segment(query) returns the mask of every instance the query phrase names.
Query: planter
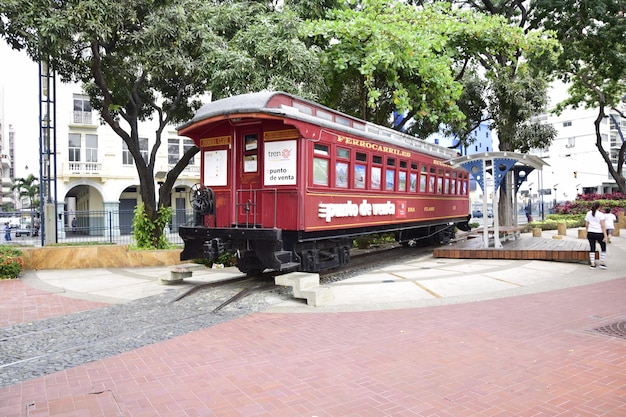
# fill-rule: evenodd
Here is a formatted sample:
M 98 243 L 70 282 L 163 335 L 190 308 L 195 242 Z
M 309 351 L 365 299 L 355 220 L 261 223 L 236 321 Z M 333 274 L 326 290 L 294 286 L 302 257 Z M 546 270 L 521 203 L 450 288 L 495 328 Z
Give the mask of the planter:
M 19 248 L 23 251 L 24 270 L 55 269 L 115 268 L 131 267 L 166 266 L 184 263 L 180 259 L 181 249 L 163 250 L 129 250 L 127 245 L 103 245 L 101 246 L 53 246 L 37 248 Z

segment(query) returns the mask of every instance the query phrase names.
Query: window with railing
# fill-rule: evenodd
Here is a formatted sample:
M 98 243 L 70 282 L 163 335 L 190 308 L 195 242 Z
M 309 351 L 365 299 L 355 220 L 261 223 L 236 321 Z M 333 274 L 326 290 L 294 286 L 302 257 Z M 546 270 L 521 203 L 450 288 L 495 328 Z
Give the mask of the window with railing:
M 98 136 L 94 134 L 68 133 L 68 156 L 69 168 L 74 172 L 83 172 L 88 171 L 93 173 L 100 170 L 100 167 L 98 163 Z
M 180 159 L 187 151 L 195 146 L 194 142 L 190 139 L 176 138 L 168 138 L 168 165 L 176 165 Z M 189 165 L 195 165 L 195 157 L 192 157 L 189 162 Z
M 92 110 L 90 102 L 88 96 L 84 95 L 75 94 L 73 98 L 73 122 L 79 124 L 92 124 Z

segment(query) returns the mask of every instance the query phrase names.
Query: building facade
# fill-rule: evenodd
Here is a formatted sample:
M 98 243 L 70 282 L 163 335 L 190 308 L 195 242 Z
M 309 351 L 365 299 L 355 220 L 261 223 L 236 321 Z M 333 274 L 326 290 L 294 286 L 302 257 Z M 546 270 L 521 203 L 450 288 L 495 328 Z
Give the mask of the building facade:
M 119 234 L 130 234 L 132 227 L 133 211 L 140 200 L 138 176 L 133 158 L 124 142 L 108 125 L 102 123 L 98 113 L 91 108 L 88 96 L 83 93 L 78 85 L 64 84 L 57 87 L 57 132 L 57 170 L 56 181 L 59 210 L 64 213 L 63 222 L 56 230 L 65 231 L 73 230 L 72 224 L 91 230 L 93 225 L 86 224 L 87 218 L 81 218 L 81 213 L 100 211 L 118 213 Z M 169 126 L 163 132 L 155 166 L 155 187 L 158 191 L 158 182 L 163 180 L 167 172 L 175 165 L 186 150 L 195 144 L 189 139 L 178 136 L 174 126 Z M 199 156 L 192 160 L 179 177 L 172 191 L 170 204 L 173 210 L 173 226 L 187 223 L 187 211 L 189 207 L 189 189 L 200 181 Z M 140 146 L 142 155 L 147 162 L 155 142 L 156 122 L 140 122 Z

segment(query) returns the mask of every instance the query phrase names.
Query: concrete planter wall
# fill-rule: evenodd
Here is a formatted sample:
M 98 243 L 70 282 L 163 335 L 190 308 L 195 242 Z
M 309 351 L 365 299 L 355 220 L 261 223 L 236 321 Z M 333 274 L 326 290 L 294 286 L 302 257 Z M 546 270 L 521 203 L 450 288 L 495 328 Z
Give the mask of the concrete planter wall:
M 181 264 L 180 255 L 181 249 L 167 250 L 149 250 L 141 251 L 129 250 L 127 245 L 104 245 L 100 246 L 52 246 L 37 248 L 19 248 L 23 252 L 24 270 L 57 269 L 108 268 L 131 267 L 162 266 Z

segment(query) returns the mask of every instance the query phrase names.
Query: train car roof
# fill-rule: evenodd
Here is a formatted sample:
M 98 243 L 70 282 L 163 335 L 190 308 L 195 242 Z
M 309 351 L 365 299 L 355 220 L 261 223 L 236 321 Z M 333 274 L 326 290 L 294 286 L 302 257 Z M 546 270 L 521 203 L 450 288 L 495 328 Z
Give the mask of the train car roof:
M 450 159 L 458 155 L 456 151 L 442 146 L 428 143 L 420 139 L 386 127 L 373 124 L 305 99 L 282 92 L 268 91 L 262 91 L 223 98 L 206 104 L 199 109 L 191 120 L 176 128 L 179 132 L 198 122 L 220 116 L 226 116 L 230 114 L 261 113 L 302 121 L 354 135 L 380 141 L 446 159 Z M 288 105 L 280 98 L 288 100 L 291 104 L 296 103 L 307 105 L 314 109 L 329 113 L 335 116 L 332 120 L 309 114 L 292 105 Z M 350 125 L 335 122 L 338 118 L 344 121 L 350 121 Z

